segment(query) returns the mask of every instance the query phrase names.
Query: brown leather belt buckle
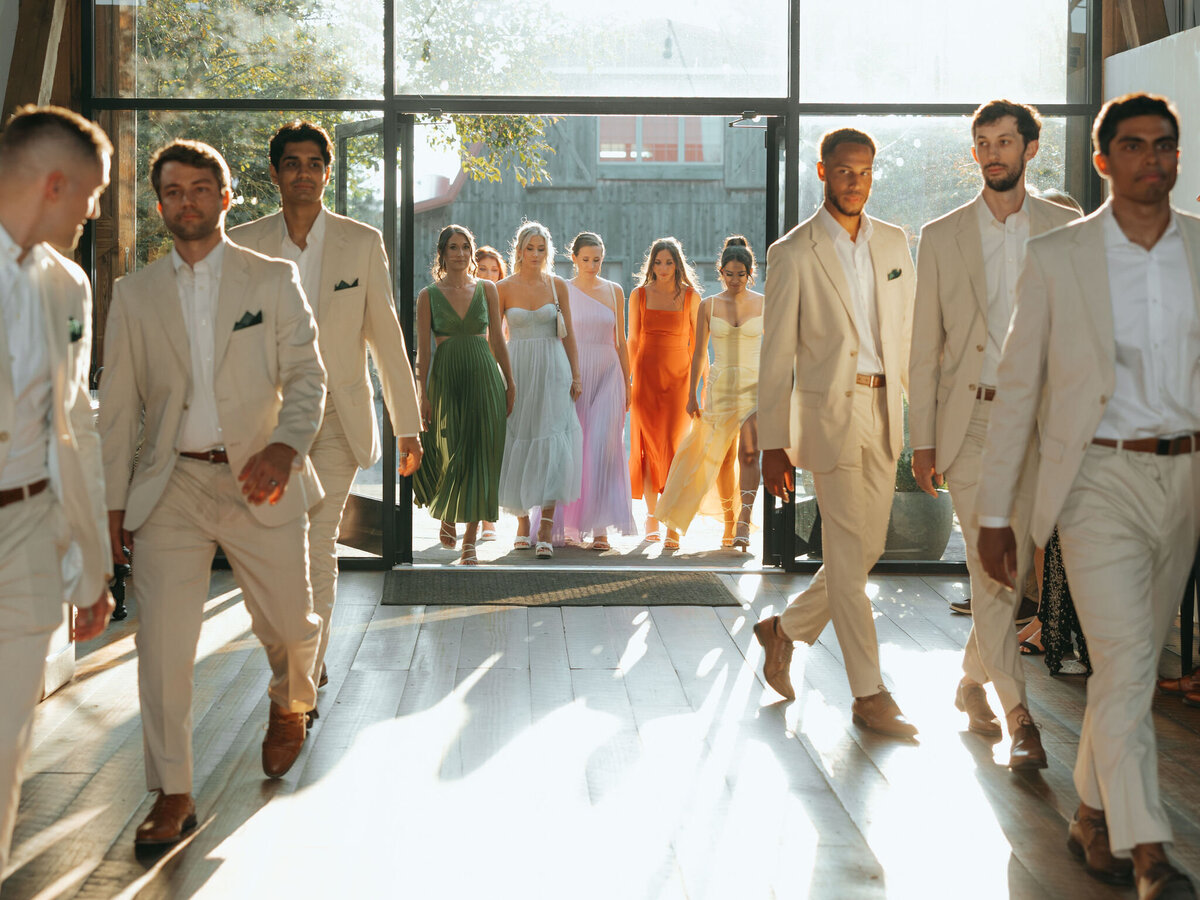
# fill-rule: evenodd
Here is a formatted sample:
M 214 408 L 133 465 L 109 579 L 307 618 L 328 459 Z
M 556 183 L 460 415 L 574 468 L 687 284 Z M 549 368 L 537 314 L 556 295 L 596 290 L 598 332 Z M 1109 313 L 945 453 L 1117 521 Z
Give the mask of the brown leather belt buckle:
M 856 375 L 856 384 L 874 388 L 885 386 L 886 382 L 885 374 L 868 375 L 860 373 Z
M 1171 438 L 1145 438 L 1126 441 L 1103 438 L 1094 438 L 1092 443 L 1102 446 L 1136 452 L 1151 453 L 1158 456 L 1173 456 L 1200 451 L 1200 431 L 1192 434 Z
M 228 464 L 228 457 L 226 451 L 222 448 L 217 448 L 202 452 L 179 452 L 180 456 L 207 462 L 211 464 Z
M 0 490 L 0 508 L 17 502 L 21 502 L 39 494 L 49 486 L 49 479 L 42 479 L 31 484 L 9 489 Z
M 985 401 L 992 401 L 994 398 L 996 393 L 994 388 L 990 388 L 980 387 L 977 391 L 976 398 Z

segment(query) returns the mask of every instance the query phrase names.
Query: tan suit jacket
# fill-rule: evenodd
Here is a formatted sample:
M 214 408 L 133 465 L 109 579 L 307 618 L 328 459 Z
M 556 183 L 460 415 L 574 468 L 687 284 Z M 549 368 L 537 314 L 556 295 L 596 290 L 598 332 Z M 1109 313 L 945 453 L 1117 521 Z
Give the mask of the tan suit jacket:
M 393 300 L 391 281 L 381 234 L 376 229 L 326 210 L 326 232 L 321 264 L 321 286 L 318 298 L 309 298 L 319 327 L 319 345 L 327 371 L 330 401 L 338 413 L 358 465 L 368 469 L 381 455 L 380 430 L 374 414 L 374 392 L 367 365 L 367 346 L 375 360 L 385 401 L 396 435 L 417 435 L 422 431 L 413 376 Z M 232 241 L 268 256 L 279 257 L 287 230 L 281 212 L 232 229 L 229 234 Z
M 821 221 L 814 216 L 793 229 L 769 247 L 764 307 L 764 336 L 760 367 L 758 431 L 762 449 L 785 448 L 793 465 L 819 474 L 835 467 L 852 418 L 859 341 L 849 288 L 832 238 Z M 903 413 L 901 390 L 907 387 L 914 272 L 906 235 L 899 227 L 872 218 L 873 232 L 870 240 L 887 395 L 888 439 L 892 454 L 898 457 L 903 445 Z
M 909 427 L 912 447 L 936 447 L 936 470 L 943 473 L 953 463 L 965 437 L 974 406 L 988 340 L 988 290 L 975 200 L 922 227 L 917 257 L 917 276 L 910 365 Z M 1029 195 L 1030 238 L 1045 233 L 1078 217 L 1075 211 Z
M 325 397 L 325 374 L 316 343 L 316 327 L 293 264 L 265 257 L 236 245 L 226 244 L 215 319 L 214 382 L 218 415 L 232 472 L 237 476 L 249 457 L 275 441 L 295 448 L 302 469 L 294 471 L 280 502 L 248 507 L 263 525 L 279 525 L 303 514 L 322 497 L 321 487 L 307 454 L 322 419 Z M 125 528 L 133 531 L 146 521 L 162 493 L 175 466 L 183 414 L 192 396 L 190 347 L 171 258 L 168 254 L 142 270 L 117 281 L 106 330 L 105 365 L 101 386 L 100 419 L 108 510 L 125 510 Z M 241 317 L 261 313 L 261 323 L 234 330 Z M 136 451 L 137 463 L 130 478 Z
M 1004 348 L 984 453 L 978 509 L 980 517 L 1009 517 L 1025 448 L 1037 424 L 1040 436 L 1040 460 L 1031 526 L 1033 540 L 1042 547 L 1048 541 L 1086 452 L 1095 435 L 1115 383 L 1115 343 L 1102 210 L 1029 242 L 1013 320 Z M 1188 259 L 1194 300 L 1200 310 L 1200 218 L 1175 211 Z
M 99 441 L 88 392 L 92 337 L 92 307 L 90 286 L 83 270 L 44 244 L 39 246 L 42 314 L 53 387 L 49 465 L 51 487 L 62 506 L 70 534 L 70 543 L 63 558 L 64 598 L 49 598 L 57 607 L 64 599 L 83 608 L 94 604 L 112 575 Z M 7 435 L 14 429 L 15 402 L 5 321 L 0 317 L 0 454 L 1 470 L 12 447 Z

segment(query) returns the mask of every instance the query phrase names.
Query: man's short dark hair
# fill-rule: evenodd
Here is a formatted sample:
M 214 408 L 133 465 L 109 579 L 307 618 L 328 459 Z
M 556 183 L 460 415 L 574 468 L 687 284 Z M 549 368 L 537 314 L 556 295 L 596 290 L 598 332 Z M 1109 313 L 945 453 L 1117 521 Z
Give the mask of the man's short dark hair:
M 161 201 L 161 176 L 163 167 L 169 162 L 176 162 L 193 167 L 210 169 L 223 192 L 231 191 L 231 176 L 225 160 L 216 149 L 205 143 L 192 140 L 176 139 L 153 153 L 150 162 L 150 178 L 156 194 Z
M 271 166 L 277 170 L 287 144 L 308 141 L 314 142 L 318 146 L 327 168 L 331 165 L 333 156 L 333 144 L 328 132 L 321 126 L 305 120 L 294 120 L 279 128 L 269 142 L 269 154 Z
M 873 139 L 866 133 L 860 130 L 852 128 L 842 128 L 827 132 L 822 136 L 820 144 L 820 158 L 822 162 L 827 161 L 837 147 L 846 144 L 856 144 L 868 147 L 874 156 L 876 152 L 876 145 Z
M 1145 93 L 1131 93 L 1113 99 L 1104 104 L 1097 116 L 1092 129 L 1092 137 L 1094 150 L 1103 155 L 1108 155 L 1112 139 L 1116 136 L 1120 122 L 1136 117 L 1149 115 L 1163 118 L 1171 123 L 1176 141 L 1179 137 L 1179 127 L 1178 116 L 1172 103 L 1166 97 Z
M 71 110 L 55 106 L 36 106 L 31 104 L 19 107 L 9 119 L 0 135 L 0 169 L 11 165 L 29 149 L 43 142 L 58 142 L 67 147 L 84 159 L 93 159 L 99 165 L 113 153 L 113 147 L 108 137 L 98 125 Z
M 981 105 L 973 114 L 971 129 L 973 139 L 980 126 L 991 124 L 1011 115 L 1016 121 L 1018 131 L 1024 140 L 1026 145 L 1039 139 L 1042 122 L 1040 114 L 1035 106 L 1017 103 L 1004 99 L 997 99 Z

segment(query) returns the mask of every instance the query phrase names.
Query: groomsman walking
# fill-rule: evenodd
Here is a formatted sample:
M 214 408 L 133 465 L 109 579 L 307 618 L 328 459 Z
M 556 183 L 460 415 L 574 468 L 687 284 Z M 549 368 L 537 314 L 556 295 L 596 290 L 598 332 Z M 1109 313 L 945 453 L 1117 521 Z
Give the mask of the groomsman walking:
M 906 236 L 901 229 L 863 213 L 870 192 L 876 145 L 866 133 L 848 128 L 827 133 L 822 140 L 817 171 L 825 186 L 825 201 L 817 213 L 770 246 L 764 306 L 765 325 L 759 380 L 759 437 L 763 452 L 764 484 L 771 493 L 784 498 L 794 489 L 793 466 L 811 470 L 822 515 L 824 563 L 808 588 L 779 615 L 759 622 L 754 631 L 765 650 L 764 675 L 769 685 L 789 700 L 795 697 L 789 670 L 795 640 L 813 644 L 832 618 L 853 694 L 853 720 L 860 725 L 892 736 L 911 737 L 916 733 L 884 686 L 871 604 L 865 590 L 868 572 L 883 552 L 894 491 L 896 461 L 903 444 L 902 388 L 907 384 L 914 274 Z
M 0 138 L 0 670 L 5 682 L 0 694 L 0 881 L 6 869 L 19 800 L 21 771 L 29 752 L 33 711 L 43 692 L 45 663 L 53 634 L 62 622 L 64 600 L 77 606 L 72 639 L 90 640 L 103 632 L 114 605 L 106 587 L 112 572 L 107 542 L 99 446 L 89 396 L 92 319 L 91 290 L 84 271 L 51 247 L 72 251 L 87 220 L 99 216 L 99 197 L 107 186 L 112 145 L 95 124 L 62 108 L 25 106 L 9 119 Z
M 230 230 L 229 239 L 265 255 L 293 260 L 299 269 L 302 285 L 318 324 L 320 352 L 328 373 L 328 392 L 323 423 L 309 454 L 326 495 L 310 511 L 309 554 L 314 610 L 322 622 L 321 639 L 313 670 L 319 688 L 328 680 L 325 664 L 337 583 L 337 540 L 344 508 L 358 469 L 371 467 L 382 455 L 379 428 L 374 411 L 374 393 L 367 362 L 368 347 L 377 368 L 384 400 L 399 440 L 399 476 L 413 475 L 421 462 L 420 419 L 408 353 L 393 302 L 391 279 L 381 234 L 376 229 L 323 208 L 323 193 L 331 174 L 334 147 L 324 128 L 297 120 L 278 129 L 269 145 L 271 177 L 279 189 L 282 211 Z
M 987 701 L 983 685 L 992 680 L 1003 705 L 1012 742 L 1009 766 L 1014 769 L 1045 768 L 1046 756 L 1029 710 L 1014 620 L 1022 595 L 987 577 L 976 552 L 976 507 L 982 452 L 997 382 L 996 373 L 1013 306 L 1028 239 L 1075 219 L 1075 212 L 1028 194 L 1024 169 L 1037 154 L 1041 120 L 1035 108 L 997 99 L 978 108 L 972 120 L 972 154 L 980 169 L 984 185 L 976 199 L 923 227 L 917 257 L 917 278 L 911 352 L 909 420 L 913 475 L 924 490 L 935 495 L 934 483 L 948 483 L 966 544 L 973 622 L 963 658 L 963 675 L 956 692 L 955 705 L 967 714 L 970 731 L 999 739 L 1002 729 Z M 1019 545 L 1018 586 L 1032 565 L 1033 546 L 1027 525 L 1035 464 L 1027 468 L 1019 483 L 1012 521 Z
M 229 171 L 222 157 L 206 143 L 178 140 L 160 149 L 151 160 L 151 179 L 163 220 L 174 239 L 172 251 L 142 270 L 117 282 L 107 325 L 100 412 L 112 552 L 117 563 L 133 550 L 134 582 L 139 607 L 138 674 L 148 788 L 158 794 L 153 810 L 137 830 L 136 842 L 144 846 L 176 842 L 196 821 L 192 790 L 191 706 L 194 662 L 216 545 L 224 549 L 271 667 L 269 723 L 262 750 L 263 771 L 274 778 L 286 773 L 300 753 L 317 693 L 311 672 L 320 637 L 320 621 L 313 613 L 307 566 L 307 511 L 322 495 L 307 454 L 321 422 L 326 379 L 316 344 L 316 326 L 292 263 L 268 259 L 227 241 L 222 224 L 231 200 Z
M 1176 612 L 1200 537 L 1200 221 L 1171 208 L 1169 196 L 1177 178 L 1179 125 L 1173 107 L 1164 98 L 1132 93 L 1104 105 L 1093 127 L 1094 164 L 1110 187 L 1110 199 L 1096 213 L 1030 242 L 1012 324 L 1004 348 L 983 462 L 979 504 L 979 554 L 987 574 L 1011 589 L 1017 583 L 1018 547 L 1012 524 L 1021 466 L 1036 424 L 1039 434 L 1039 466 L 1030 524 L 1033 540 L 1043 546 L 1057 523 L 1067 577 L 1093 665 L 1073 779 L 1081 801 L 1069 830 L 1068 846 L 1098 879 L 1128 881 L 1130 858 L 1140 900 L 1196 897 L 1192 885 L 1168 860 L 1163 846 L 1173 838 L 1160 793 L 1152 706 L 1159 654 Z

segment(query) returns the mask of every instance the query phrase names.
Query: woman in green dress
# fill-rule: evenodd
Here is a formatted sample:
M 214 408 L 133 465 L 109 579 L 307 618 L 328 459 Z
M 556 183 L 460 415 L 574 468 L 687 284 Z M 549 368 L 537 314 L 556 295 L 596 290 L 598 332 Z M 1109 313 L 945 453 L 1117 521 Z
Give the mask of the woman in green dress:
M 515 392 L 507 349 L 499 328 L 488 325 L 500 322 L 497 290 L 491 282 L 475 279 L 475 240 L 469 229 L 450 224 L 439 235 L 436 261 L 431 271 L 435 282 L 422 290 L 417 299 L 418 351 L 416 381 L 424 431 L 425 458 L 413 481 L 417 502 L 442 521 L 467 524 L 459 564 L 476 564 L 475 546 L 479 521 L 494 521 L 498 515 L 498 485 L 505 441 L 506 417 L 512 411 Z M 432 331 L 437 350 L 430 365 Z

